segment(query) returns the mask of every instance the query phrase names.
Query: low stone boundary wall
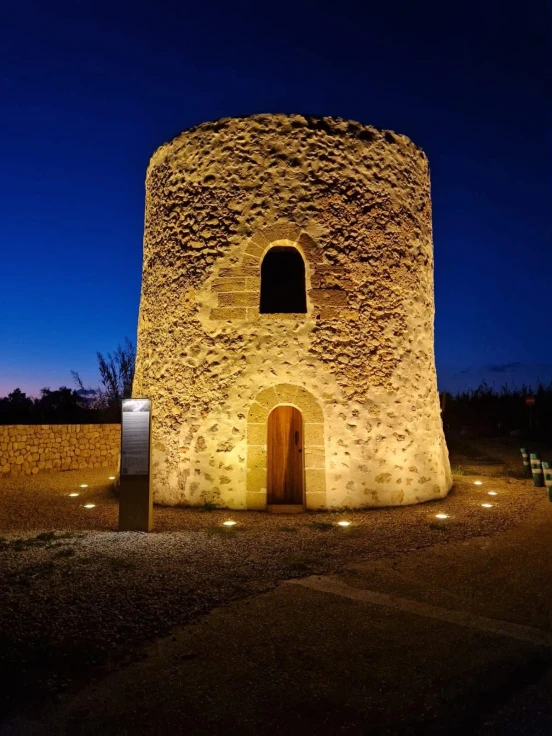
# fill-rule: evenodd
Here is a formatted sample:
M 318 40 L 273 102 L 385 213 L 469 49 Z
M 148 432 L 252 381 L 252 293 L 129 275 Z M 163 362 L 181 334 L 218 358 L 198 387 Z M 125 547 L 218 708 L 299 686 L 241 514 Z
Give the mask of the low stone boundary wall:
M 0 425 L 0 474 L 24 474 L 29 475 L 45 472 L 54 472 L 77 469 L 116 467 L 119 461 L 121 424 L 79 424 L 75 425 Z

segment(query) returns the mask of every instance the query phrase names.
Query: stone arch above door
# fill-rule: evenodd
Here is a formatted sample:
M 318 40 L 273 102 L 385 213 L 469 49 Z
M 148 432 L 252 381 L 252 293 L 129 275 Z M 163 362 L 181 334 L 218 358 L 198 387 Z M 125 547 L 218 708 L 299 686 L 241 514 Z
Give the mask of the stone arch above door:
M 293 405 L 301 412 L 304 425 L 305 483 L 305 504 L 307 509 L 323 509 L 327 508 L 326 495 L 326 472 L 324 434 L 324 417 L 321 407 L 313 395 L 304 388 L 290 384 L 279 384 L 262 391 L 256 396 L 249 409 L 247 428 L 247 474 L 246 505 L 249 510 L 265 510 L 267 505 L 267 423 L 270 412 L 278 405 Z

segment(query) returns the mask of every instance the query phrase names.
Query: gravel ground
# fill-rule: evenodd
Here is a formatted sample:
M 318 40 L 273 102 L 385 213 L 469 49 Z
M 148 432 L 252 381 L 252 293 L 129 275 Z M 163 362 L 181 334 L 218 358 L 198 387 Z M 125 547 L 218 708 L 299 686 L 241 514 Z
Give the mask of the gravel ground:
M 533 487 L 532 482 L 515 477 L 480 477 L 484 485 L 474 486 L 477 476 L 456 475 L 454 491 L 444 500 L 415 506 L 342 513 L 308 513 L 292 515 L 162 508 L 154 508 L 155 533 L 117 533 L 117 501 L 108 478 L 110 471 L 74 471 L 23 478 L 5 478 L 0 481 L 1 584 L 0 638 L 2 665 L 9 673 L 9 686 L 2 691 L 6 710 L 17 710 L 24 700 L 27 710 L 32 692 L 36 703 L 79 685 L 125 659 L 138 656 L 142 644 L 226 602 L 268 590 L 282 579 L 337 571 L 349 562 L 389 557 L 445 541 L 455 541 L 502 532 L 527 515 L 545 491 Z M 520 466 L 515 453 L 508 448 L 504 455 Z M 221 525 L 230 517 L 238 523 L 231 529 Z M 347 529 L 336 525 L 343 518 L 352 522 Z M 436 513 L 446 513 L 450 518 L 437 520 Z M 493 503 L 493 508 L 482 508 L 481 503 Z M 84 509 L 84 503 L 96 504 L 92 509 Z

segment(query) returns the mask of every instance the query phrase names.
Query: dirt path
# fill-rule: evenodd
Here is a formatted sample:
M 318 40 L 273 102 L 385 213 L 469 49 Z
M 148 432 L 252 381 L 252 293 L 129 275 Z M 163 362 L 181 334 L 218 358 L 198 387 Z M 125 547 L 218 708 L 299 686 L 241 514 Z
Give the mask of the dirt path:
M 337 514 L 304 514 L 286 518 L 257 513 L 155 509 L 156 532 L 149 534 L 116 533 L 117 502 L 103 473 L 79 474 L 67 473 L 60 476 L 38 476 L 27 482 L 5 479 L 0 483 L 0 521 L 7 530 L 0 545 L 2 602 L 0 617 L 3 669 L 10 673 L 2 692 L 4 714 L 27 718 L 55 697 L 71 702 L 96 679 L 118 677 L 112 671 L 131 672 L 142 656 L 144 645 L 158 638 L 147 658 L 149 662 L 158 647 L 170 646 L 170 639 L 159 639 L 192 621 L 210 621 L 209 610 L 222 617 L 236 605 L 239 618 L 267 599 L 276 607 L 269 617 L 276 633 L 279 628 L 280 607 L 299 622 L 309 601 L 322 601 L 320 616 L 337 605 L 330 595 L 317 590 L 274 588 L 283 580 L 296 580 L 311 575 L 339 575 L 344 584 L 456 611 L 474 602 L 475 583 L 489 601 L 499 600 L 492 586 L 508 591 L 511 580 L 524 595 L 519 598 L 505 592 L 506 607 L 495 610 L 487 604 L 476 615 L 527 625 L 527 612 L 541 611 L 533 627 L 546 629 L 547 603 L 538 597 L 546 589 L 543 569 L 549 553 L 528 544 L 531 532 L 526 531 L 514 554 L 501 564 L 489 553 L 498 539 L 510 534 L 549 509 L 542 490 L 533 488 L 531 481 L 510 477 L 456 475 L 454 491 L 445 500 L 416 506 Z M 397 621 L 409 631 L 409 611 L 383 611 L 376 606 L 374 616 Z M 236 640 L 238 623 L 234 618 L 224 625 L 224 641 Z M 372 610 L 371 604 L 342 597 L 344 609 Z M 221 524 L 230 516 L 239 523 L 229 530 Z M 286 634 L 288 640 L 307 635 L 302 629 Z M 354 631 L 345 618 L 338 622 L 341 631 Z M 470 563 L 463 561 L 463 544 L 469 552 Z M 338 527 L 338 520 L 350 520 L 351 527 Z M 238 660 L 239 639 L 231 645 Z M 94 509 L 84 509 L 84 503 L 94 503 Z M 259 652 L 269 646 L 258 641 Z M 397 579 L 390 571 L 403 570 Z M 445 626 L 445 621 L 425 625 Z
M 198 734 L 367 733 L 390 734 L 543 734 L 552 732 L 552 675 L 551 578 L 548 560 L 552 522 L 552 507 L 544 501 L 516 528 L 498 535 L 445 544 L 388 559 L 348 565 L 342 573 L 284 583 L 271 592 L 225 606 L 146 649 L 143 660 L 119 670 L 48 711 L 38 721 L 13 720 L 3 734 Z M 385 593 L 388 600 L 417 603 L 417 611 L 370 600 L 374 592 Z M 520 631 L 540 632 L 547 639 L 540 643 L 518 635 Z M 435 611 L 455 614 L 454 623 L 432 615 Z

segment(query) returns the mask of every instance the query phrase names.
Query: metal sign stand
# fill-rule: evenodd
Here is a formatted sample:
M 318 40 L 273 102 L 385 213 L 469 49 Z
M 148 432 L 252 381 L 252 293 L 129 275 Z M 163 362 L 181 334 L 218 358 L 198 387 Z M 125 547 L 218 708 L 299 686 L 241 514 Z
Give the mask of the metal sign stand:
M 121 437 L 120 493 L 119 502 L 119 531 L 151 531 L 153 526 L 152 519 L 153 509 L 150 466 L 151 444 L 151 400 L 141 398 L 123 400 L 122 410 Z

